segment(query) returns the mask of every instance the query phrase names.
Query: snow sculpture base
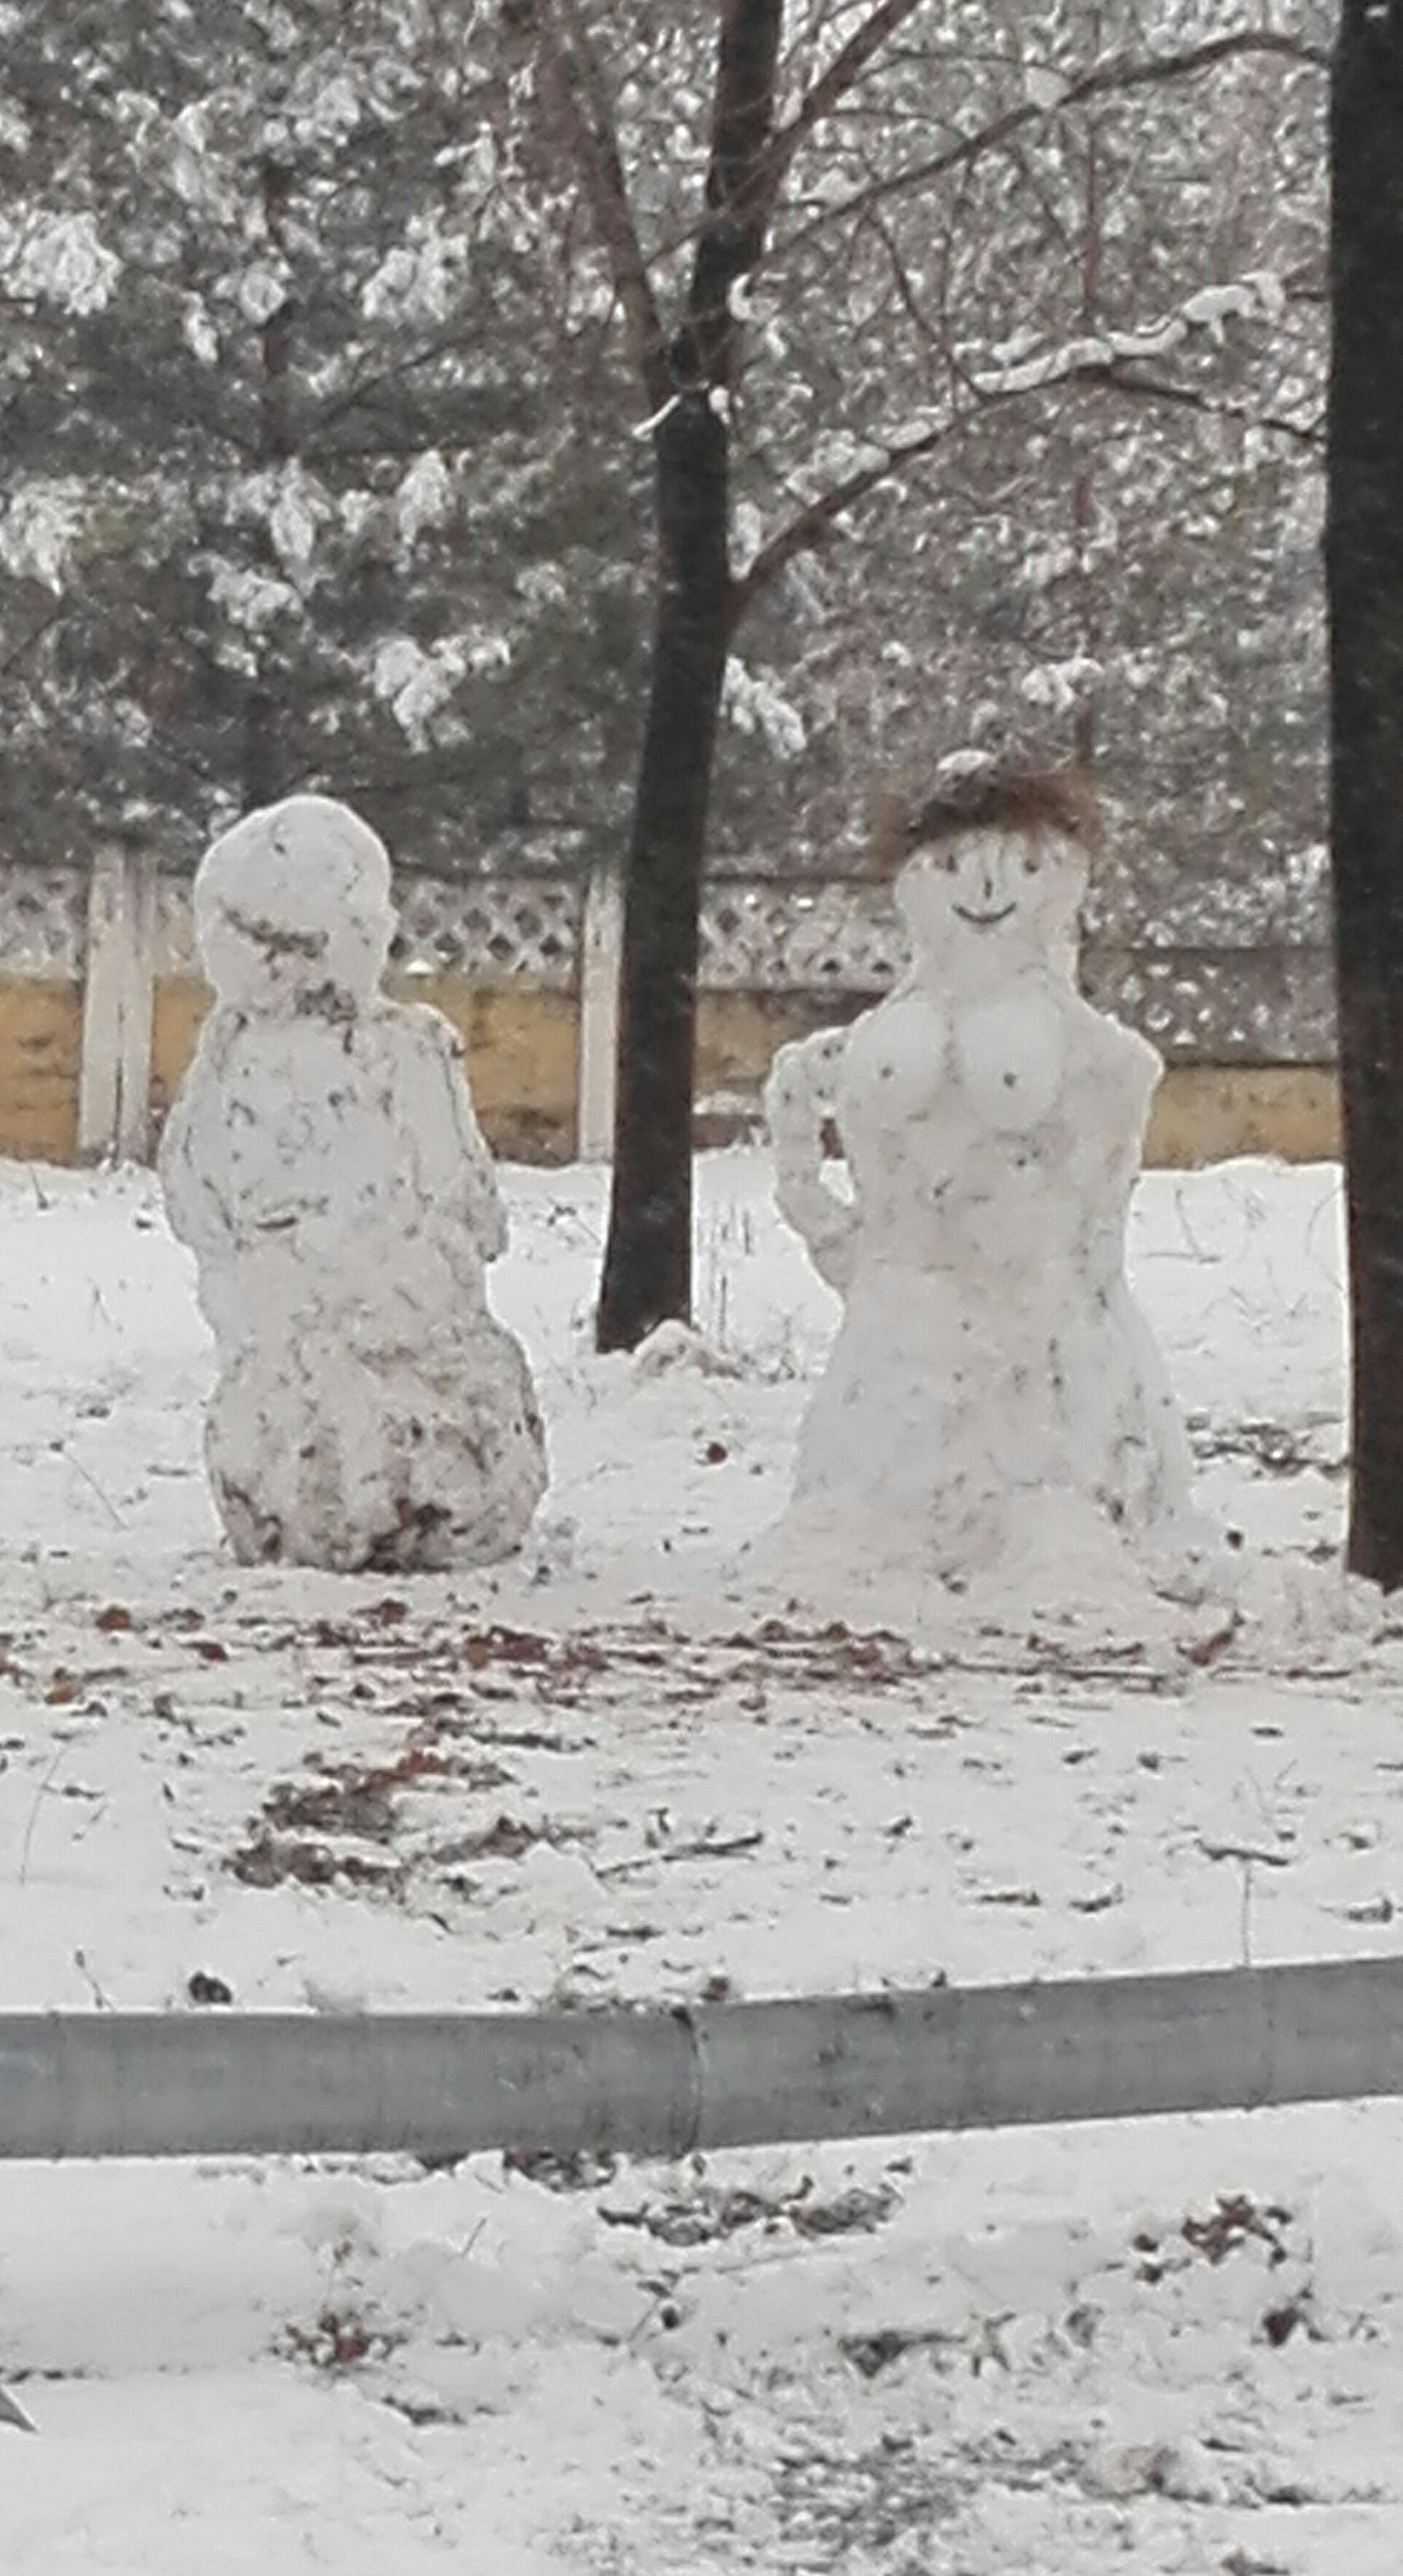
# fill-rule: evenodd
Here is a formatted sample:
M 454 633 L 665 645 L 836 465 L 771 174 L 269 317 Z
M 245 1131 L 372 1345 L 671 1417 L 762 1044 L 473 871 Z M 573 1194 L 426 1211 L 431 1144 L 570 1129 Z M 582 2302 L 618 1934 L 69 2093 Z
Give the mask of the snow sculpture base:
M 1127 1599 L 1206 1536 L 1190 1510 L 1188 1449 L 1152 1338 L 1123 1274 L 1126 1217 L 1160 1059 L 1146 1042 L 1088 1006 L 1075 987 L 1073 931 L 1086 880 L 1085 826 L 1074 789 L 1061 780 L 999 781 L 930 808 L 905 831 L 896 894 L 912 939 L 913 966 L 894 995 L 852 1025 L 779 1050 L 766 1094 L 781 1206 L 845 1308 L 836 1343 L 802 1430 L 794 1494 L 771 1557 L 803 1593 L 850 1602 L 855 1580 L 918 1601 L 935 1591 L 1022 1618 L 1045 1602 Z M 843 1161 L 825 1159 L 835 1130 Z
M 494 1170 L 474 1118 L 455 1033 L 437 1011 L 389 1003 L 377 994 L 393 927 L 388 859 L 377 837 L 348 809 L 320 797 L 297 797 L 249 816 L 211 848 L 195 881 L 196 933 L 217 1002 L 166 1130 L 159 1161 L 172 1230 L 196 1253 L 201 1304 L 217 1338 L 221 1366 L 205 1429 L 215 1503 L 241 1562 L 284 1561 L 344 1571 L 476 1566 L 519 1545 L 546 1484 L 542 1428 L 523 1352 L 487 1308 L 484 1268 L 506 1244 Z

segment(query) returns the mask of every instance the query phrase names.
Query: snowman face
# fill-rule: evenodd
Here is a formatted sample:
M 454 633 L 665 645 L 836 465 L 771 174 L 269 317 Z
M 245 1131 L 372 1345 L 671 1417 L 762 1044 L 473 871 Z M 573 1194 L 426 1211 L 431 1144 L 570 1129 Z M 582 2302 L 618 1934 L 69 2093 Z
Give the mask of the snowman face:
M 325 797 L 301 796 L 250 814 L 215 843 L 202 865 L 194 885 L 197 935 L 205 970 L 224 1004 L 259 1011 L 296 1010 L 318 995 L 353 1004 L 368 1002 L 379 983 L 394 926 L 388 857 L 376 835 L 351 810 Z
M 968 833 L 914 853 L 896 880 L 896 899 L 916 947 L 922 953 L 947 960 L 952 955 L 1018 964 L 1064 955 L 1087 887 L 1087 856 L 1074 842 L 1049 834 L 991 830 Z

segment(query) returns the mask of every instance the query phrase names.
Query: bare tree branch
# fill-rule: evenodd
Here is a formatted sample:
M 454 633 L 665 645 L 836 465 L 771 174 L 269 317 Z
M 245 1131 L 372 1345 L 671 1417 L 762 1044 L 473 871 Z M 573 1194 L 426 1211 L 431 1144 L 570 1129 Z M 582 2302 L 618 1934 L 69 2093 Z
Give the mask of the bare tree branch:
M 1092 101 L 1199 76 L 1232 60 L 1256 56 L 1274 57 L 1322 71 L 1329 67 L 1329 50 L 1271 30 L 1239 29 L 1176 53 L 1141 57 L 1114 56 L 1054 85 L 1049 73 L 1047 95 L 1022 101 L 935 154 L 824 208 L 784 244 L 788 250 L 802 245 L 878 197 L 891 197 L 925 186 L 1001 148 L 1024 129 Z
M 883 445 L 879 455 L 806 505 L 759 550 L 744 574 L 733 580 L 731 592 L 731 628 L 733 633 L 757 597 L 770 587 L 783 570 L 802 555 L 820 548 L 844 514 L 909 465 L 923 460 L 963 431 L 972 415 L 954 415 L 910 439 Z
M 868 65 L 921 4 L 921 0 L 882 0 L 806 92 L 793 116 L 777 131 L 770 148 L 765 179 L 768 202 L 772 204 L 784 175 L 803 142 L 853 88 Z
M 22 637 L 14 648 L 0 662 L 0 678 L 5 678 L 24 661 L 46 635 L 68 612 L 68 601 L 61 597 L 50 610 Z
M 625 321 L 632 355 L 651 405 L 661 409 L 673 390 L 667 355 L 667 337 L 637 230 L 618 144 L 614 117 L 599 61 L 575 0 L 541 0 L 537 22 L 574 153 Z
M 881 208 L 874 207 L 867 212 L 866 221 L 879 243 L 892 279 L 897 299 L 912 325 L 922 350 L 928 385 L 934 382 L 933 350 L 941 347 L 941 335 L 924 310 L 907 262 Z
M 1318 460 L 1324 460 L 1325 432 L 1323 419 L 1309 422 L 1167 379 L 1130 371 L 1125 362 L 1112 362 L 1104 366 L 1084 365 L 1062 380 L 1132 398 L 1189 409 L 1208 417 L 1215 417 L 1271 432 L 1292 442 Z

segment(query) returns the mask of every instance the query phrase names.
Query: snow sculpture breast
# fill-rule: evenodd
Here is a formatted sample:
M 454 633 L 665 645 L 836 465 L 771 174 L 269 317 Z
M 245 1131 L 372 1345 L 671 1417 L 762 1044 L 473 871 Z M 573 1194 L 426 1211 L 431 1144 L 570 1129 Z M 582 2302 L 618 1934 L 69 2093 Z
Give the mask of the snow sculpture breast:
M 520 1543 L 545 1485 L 543 1432 L 523 1352 L 488 1310 L 484 1269 L 506 1246 L 493 1165 L 476 1124 L 455 1033 L 435 1010 L 394 1004 L 378 993 L 394 924 L 387 853 L 374 833 L 342 804 L 304 795 L 249 815 L 213 845 L 195 878 L 196 937 L 217 1001 L 164 1134 L 159 1164 L 172 1228 L 197 1257 L 200 1301 L 217 1340 L 221 1370 L 206 1421 L 206 1453 L 217 1507 L 240 1562 L 283 1560 L 338 1570 L 436 1568 L 497 1559 Z
M 1137 1548 L 1172 1549 L 1191 1536 L 1188 1450 L 1156 1349 L 1124 1277 L 1124 1229 L 1160 1060 L 1148 1042 L 1093 1009 L 1075 988 L 1075 933 L 1096 817 L 1077 779 L 1003 776 L 970 783 L 895 823 L 896 898 L 911 939 L 912 966 L 893 995 L 851 1025 L 780 1049 L 766 1090 L 781 1209 L 845 1304 L 837 1340 L 802 1431 L 794 1495 L 781 1535 L 786 1556 L 855 1570 L 897 1568 L 958 1586 L 1007 1568 L 1122 1567 Z

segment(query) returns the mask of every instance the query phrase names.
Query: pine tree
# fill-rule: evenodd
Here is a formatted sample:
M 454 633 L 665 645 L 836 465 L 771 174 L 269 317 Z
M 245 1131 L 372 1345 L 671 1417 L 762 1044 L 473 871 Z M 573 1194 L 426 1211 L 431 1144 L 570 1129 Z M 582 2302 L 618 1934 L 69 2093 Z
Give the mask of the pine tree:
M 617 760 L 619 675 L 636 686 L 637 620 L 619 610 L 634 507 L 626 439 L 589 439 L 570 370 L 589 361 L 594 412 L 618 409 L 617 372 L 560 331 L 516 154 L 520 122 L 494 7 L 440 13 L 412 0 L 303 6 L 19 0 L 11 9 L 0 109 L 6 212 L 0 227 L 7 488 L 0 533 L 0 789 L 7 854 L 52 856 L 119 831 L 188 858 L 229 811 L 300 785 L 328 786 L 361 802 L 406 854 L 451 868 L 486 834 L 541 828 L 589 843 L 609 823 L 593 785 Z

